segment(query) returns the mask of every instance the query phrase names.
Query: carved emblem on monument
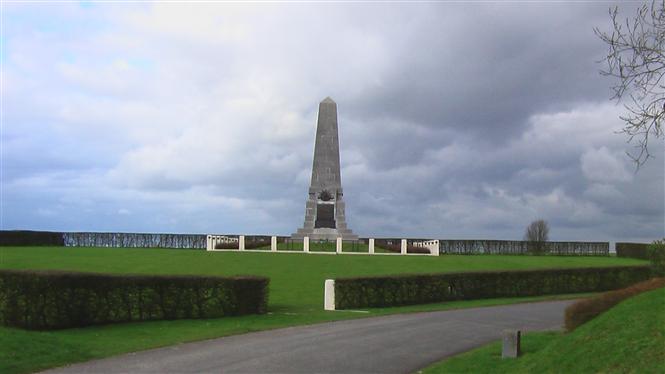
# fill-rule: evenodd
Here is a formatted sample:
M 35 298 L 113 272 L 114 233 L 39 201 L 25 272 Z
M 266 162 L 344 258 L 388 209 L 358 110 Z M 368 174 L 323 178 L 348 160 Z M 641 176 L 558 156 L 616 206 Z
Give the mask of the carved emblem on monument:
M 329 191 L 325 190 L 323 190 L 319 195 L 319 200 L 327 202 L 333 200 L 333 196 L 332 195 Z

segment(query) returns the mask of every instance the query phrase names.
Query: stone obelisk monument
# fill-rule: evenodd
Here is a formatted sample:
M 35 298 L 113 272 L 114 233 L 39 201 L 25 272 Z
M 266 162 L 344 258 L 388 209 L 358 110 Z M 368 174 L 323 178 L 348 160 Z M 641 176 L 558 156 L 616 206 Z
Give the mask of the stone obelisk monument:
M 318 119 L 311 180 L 306 207 L 304 226 L 291 236 L 296 240 L 307 236 L 311 239 L 316 240 L 326 239 L 333 240 L 339 237 L 346 239 L 358 239 L 351 230 L 347 228 L 345 217 L 345 205 L 341 183 L 337 112 L 337 104 L 328 96 L 319 105 Z

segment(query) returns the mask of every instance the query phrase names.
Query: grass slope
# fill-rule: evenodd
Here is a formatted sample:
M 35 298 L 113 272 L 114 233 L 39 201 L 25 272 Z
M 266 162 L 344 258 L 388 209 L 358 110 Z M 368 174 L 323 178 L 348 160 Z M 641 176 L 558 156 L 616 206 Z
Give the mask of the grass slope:
M 352 256 L 217 252 L 157 249 L 79 248 L 42 247 L 0 247 L 0 268 L 25 269 L 56 269 L 116 273 L 233 275 L 245 274 L 266 276 L 271 278 L 269 309 L 269 315 L 200 320 L 188 320 L 133 323 L 46 332 L 26 331 L 0 327 L 0 372 L 19 373 L 149 348 L 246 332 L 296 325 L 385 314 L 502 304 L 515 302 L 541 300 L 546 298 L 533 298 L 486 300 L 433 304 L 395 308 L 373 309 L 367 313 L 343 312 L 326 312 L 322 310 L 324 280 L 328 278 L 365 275 L 510 269 L 628 265 L 645 263 L 639 260 L 610 258 L 577 257 L 485 256 L 398 257 L 386 256 Z
M 501 360 L 501 342 L 496 342 L 483 347 L 438 363 L 424 370 L 425 374 L 471 372 L 520 373 L 665 373 L 665 288 L 638 295 L 623 302 L 568 334 L 554 333 L 530 333 L 523 337 L 523 356 L 516 360 Z

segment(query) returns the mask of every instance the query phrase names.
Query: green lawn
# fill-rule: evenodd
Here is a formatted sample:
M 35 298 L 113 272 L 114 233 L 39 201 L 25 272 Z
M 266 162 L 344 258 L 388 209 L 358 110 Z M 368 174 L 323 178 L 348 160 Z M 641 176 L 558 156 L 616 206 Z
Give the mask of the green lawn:
M 496 342 L 438 363 L 424 370 L 426 374 L 469 372 L 518 373 L 665 373 L 665 287 L 630 298 L 570 333 L 528 333 L 522 339 L 523 356 L 515 360 L 501 358 L 501 342 Z
M 64 364 L 149 348 L 245 332 L 295 325 L 396 313 L 501 304 L 524 301 L 542 300 L 547 297 L 533 298 L 485 300 L 436 304 L 371 310 L 366 312 L 323 312 L 323 281 L 328 278 L 385 274 L 566 267 L 606 266 L 642 264 L 639 260 L 607 257 L 503 256 L 362 256 L 216 252 L 185 250 L 100 248 L 22 247 L 0 247 L 0 268 L 25 269 L 56 269 L 116 273 L 236 275 L 263 275 L 271 278 L 269 309 L 269 315 L 199 320 L 188 320 L 133 323 L 45 332 L 0 328 L 0 372 L 27 372 Z

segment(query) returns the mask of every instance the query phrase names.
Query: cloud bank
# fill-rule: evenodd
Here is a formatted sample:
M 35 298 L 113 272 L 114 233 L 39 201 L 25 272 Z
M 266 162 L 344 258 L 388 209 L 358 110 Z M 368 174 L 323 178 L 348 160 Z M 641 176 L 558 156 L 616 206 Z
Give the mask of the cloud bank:
M 2 229 L 28 229 L 149 232 L 291 234 L 302 222 L 311 166 L 318 102 L 328 95 L 338 101 L 342 171 L 349 226 L 363 236 L 520 239 L 527 224 L 538 217 L 550 221 L 552 240 L 651 240 L 665 236 L 664 154 L 662 141 L 653 144 L 655 157 L 637 172 L 624 152 L 632 150 L 620 131 L 622 107 L 608 100 L 610 82 L 597 74 L 605 48 L 591 30 L 608 24 L 607 4 L 134 4 L 5 4 L 3 18 Z

